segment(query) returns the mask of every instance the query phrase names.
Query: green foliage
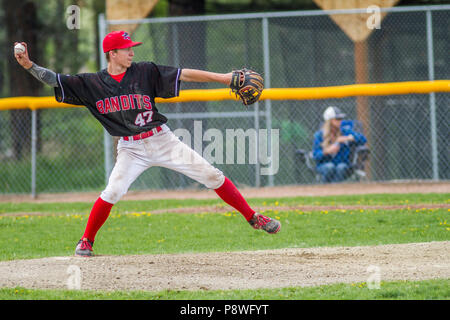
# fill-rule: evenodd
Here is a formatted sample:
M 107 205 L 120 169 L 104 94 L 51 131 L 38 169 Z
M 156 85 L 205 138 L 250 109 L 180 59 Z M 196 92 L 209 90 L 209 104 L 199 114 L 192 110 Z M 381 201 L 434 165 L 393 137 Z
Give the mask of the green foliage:
M 272 121 L 273 128 L 280 128 L 280 141 L 283 143 L 292 143 L 294 142 L 299 145 L 309 143 L 311 139 L 311 133 L 299 123 L 288 120 L 280 120 L 276 119 Z
M 95 54 L 98 49 L 95 36 L 96 30 L 97 17 L 94 13 L 93 8 L 93 0 L 75 3 L 71 0 L 62 0 L 60 1 L 38 1 L 38 19 L 42 29 L 39 41 L 43 49 L 43 60 L 37 63 L 45 66 L 57 72 L 61 72 L 73 74 L 78 73 L 86 64 L 95 60 Z M 81 24 L 79 30 L 75 29 L 71 30 L 67 27 L 66 23 L 69 16 L 66 11 L 69 6 L 76 4 L 80 6 L 80 14 Z

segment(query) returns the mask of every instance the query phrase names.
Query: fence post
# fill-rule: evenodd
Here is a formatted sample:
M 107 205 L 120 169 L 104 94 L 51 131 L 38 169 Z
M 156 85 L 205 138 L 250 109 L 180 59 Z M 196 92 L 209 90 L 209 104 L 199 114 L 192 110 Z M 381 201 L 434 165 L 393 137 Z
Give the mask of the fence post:
M 263 16 L 262 21 L 262 25 L 263 47 L 264 69 L 264 84 L 265 88 L 271 88 L 270 69 L 270 63 L 269 40 L 269 31 L 268 18 Z M 265 100 L 266 112 L 266 123 L 268 135 L 268 141 L 267 139 L 268 145 L 267 149 L 269 155 L 272 156 L 272 152 L 271 148 L 272 144 L 271 137 L 272 124 L 271 109 L 271 100 Z M 274 186 L 274 177 L 272 174 L 268 176 L 268 186 Z
M 259 102 L 255 102 L 254 113 L 254 124 L 256 135 L 255 154 L 256 154 L 255 175 L 255 187 L 259 188 L 261 186 L 260 171 L 259 145 L 260 142 L 259 137 L 259 131 L 260 127 L 259 120 Z M 249 143 L 249 148 L 253 147 L 252 146 L 251 147 Z
M 103 129 L 104 143 L 104 152 L 105 174 L 105 183 L 108 184 L 108 179 L 113 167 L 113 156 L 112 151 L 113 145 L 112 138 L 106 130 L 107 129 Z M 102 43 L 103 38 L 106 36 L 107 26 L 106 20 L 104 14 L 99 14 L 98 20 L 99 34 L 99 40 L 100 38 L 99 45 L 100 59 L 101 69 L 107 68 L 107 64 L 105 56 L 103 52 Z
M 37 142 L 37 111 L 36 109 L 32 109 L 32 113 L 31 134 L 31 197 L 35 200 L 37 196 L 36 191 L 36 164 Z
M 439 180 L 438 159 L 437 135 L 436 112 L 436 108 L 435 93 L 431 92 L 429 95 L 430 107 L 430 119 L 431 141 L 432 162 L 433 176 L 433 180 Z M 434 61 L 433 38 L 432 17 L 431 10 L 427 9 L 426 14 L 427 41 L 428 72 L 428 76 L 430 81 L 434 80 L 435 77 L 434 72 Z
M 178 27 L 176 22 L 172 22 L 171 27 L 172 35 L 171 33 L 172 40 L 172 44 L 171 42 L 173 53 L 173 66 L 177 67 L 181 67 L 180 64 L 180 56 L 179 58 L 180 52 L 178 38 L 179 37 L 178 32 Z M 178 180 L 179 185 L 178 185 L 177 189 L 181 189 L 187 185 L 185 176 L 183 175 L 178 175 Z M 178 102 L 176 103 L 175 104 L 175 109 L 177 114 L 182 113 L 182 108 L 181 104 Z M 183 124 L 183 123 L 182 119 L 176 119 L 176 124 L 177 128 L 182 128 Z

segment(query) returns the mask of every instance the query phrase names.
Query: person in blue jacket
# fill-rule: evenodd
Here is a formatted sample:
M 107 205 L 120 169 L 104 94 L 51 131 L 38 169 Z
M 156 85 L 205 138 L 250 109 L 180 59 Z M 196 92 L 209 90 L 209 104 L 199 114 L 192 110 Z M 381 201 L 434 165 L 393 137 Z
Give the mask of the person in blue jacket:
M 345 114 L 338 108 L 334 106 L 330 106 L 323 112 L 324 123 L 321 129 L 314 134 L 313 153 L 313 157 L 316 163 L 316 169 L 321 174 L 322 182 L 328 183 L 333 182 L 340 182 L 345 180 L 349 176 L 351 159 L 350 158 L 351 148 L 360 145 L 364 145 L 367 140 L 364 134 L 354 131 L 354 121 L 350 120 L 344 120 Z

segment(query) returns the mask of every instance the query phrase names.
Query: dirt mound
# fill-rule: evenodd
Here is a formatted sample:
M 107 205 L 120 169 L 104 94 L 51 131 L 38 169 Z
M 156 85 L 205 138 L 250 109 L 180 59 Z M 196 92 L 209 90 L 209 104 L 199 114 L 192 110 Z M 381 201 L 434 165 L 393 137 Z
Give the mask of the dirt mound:
M 48 289 L 68 289 L 78 271 L 81 289 L 94 290 L 143 290 L 154 291 L 166 289 L 175 290 L 195 290 L 275 288 L 297 286 L 312 286 L 336 283 L 347 283 L 366 282 L 379 276 L 380 281 L 401 280 L 419 280 L 441 278 L 450 278 L 450 241 L 437 242 L 355 247 L 303 248 L 292 248 L 272 250 L 236 252 L 118 256 L 98 256 L 90 258 L 68 257 L 56 257 L 37 259 L 6 261 L 0 262 L 0 287 L 17 287 Z

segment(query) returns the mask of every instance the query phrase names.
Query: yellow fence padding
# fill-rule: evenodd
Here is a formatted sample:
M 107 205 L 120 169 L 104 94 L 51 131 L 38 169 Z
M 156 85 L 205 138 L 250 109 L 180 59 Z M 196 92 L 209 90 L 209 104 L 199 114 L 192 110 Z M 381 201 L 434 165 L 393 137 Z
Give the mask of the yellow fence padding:
M 433 92 L 450 92 L 450 80 L 436 80 L 434 81 L 419 81 L 369 84 L 361 84 L 325 87 L 297 88 L 275 88 L 265 89 L 261 96 L 261 100 L 308 100 L 338 98 L 361 96 L 401 95 L 410 94 L 425 94 Z M 238 100 L 229 88 L 219 89 L 185 90 L 180 91 L 179 97 L 167 99 L 156 98 L 156 103 L 168 103 L 202 101 Z M 0 99 L 0 110 L 57 108 L 80 107 L 80 106 L 58 103 L 54 97 L 14 97 Z

